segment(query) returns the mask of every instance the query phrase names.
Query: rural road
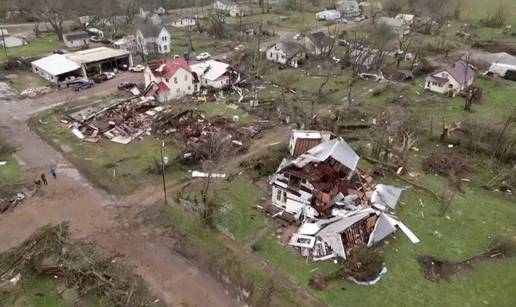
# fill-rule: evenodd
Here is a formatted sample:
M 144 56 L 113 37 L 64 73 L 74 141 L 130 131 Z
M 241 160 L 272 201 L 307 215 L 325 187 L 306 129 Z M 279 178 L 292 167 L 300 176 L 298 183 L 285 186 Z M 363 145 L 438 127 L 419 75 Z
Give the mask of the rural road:
M 112 80 L 80 93 L 80 96 L 67 90 L 58 91 L 33 100 L 9 100 L 0 95 L 0 133 L 7 141 L 12 142 L 19 148 L 16 155 L 25 182 L 32 182 L 35 177 L 48 172 L 50 166 L 56 164 L 58 168 L 58 175 L 56 180 L 49 179 L 49 185 L 43 187 L 41 192 L 29 199 L 13 210 L 0 216 L 0 232 L 2 236 L 0 243 L 0 252 L 15 246 L 27 238 L 38 228 L 45 225 L 69 221 L 73 237 L 92 241 L 109 251 L 123 255 L 123 260 L 135 267 L 137 273 L 146 280 L 155 294 L 160 297 L 169 305 L 206 306 L 240 306 L 210 274 L 198 268 L 173 250 L 173 240 L 147 229 L 143 225 L 133 224 L 131 215 L 154 202 L 151 198 L 144 201 L 127 198 L 119 199 L 94 186 L 77 171 L 60 153 L 40 139 L 37 135 L 30 130 L 26 123 L 29 118 L 40 112 L 64 103 L 71 94 L 76 99 L 93 99 L 114 93 L 117 82 L 139 79 L 143 75 L 126 73 Z

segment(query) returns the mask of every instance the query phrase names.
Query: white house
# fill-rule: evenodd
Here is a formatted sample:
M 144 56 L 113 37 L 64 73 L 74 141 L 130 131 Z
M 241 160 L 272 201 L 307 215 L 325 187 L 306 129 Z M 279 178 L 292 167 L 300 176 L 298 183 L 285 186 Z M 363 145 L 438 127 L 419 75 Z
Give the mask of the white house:
M 191 95 L 198 90 L 194 75 L 188 63 L 183 58 L 175 59 L 169 59 L 149 64 L 144 71 L 145 87 L 153 86 L 156 98 L 161 102 L 166 102 L 174 99 L 178 99 L 188 95 Z
M 315 16 L 317 20 L 325 20 L 329 21 L 336 20 L 341 18 L 341 14 L 339 11 L 335 10 L 326 10 L 315 13 Z
M 473 83 L 476 73 L 474 68 L 470 65 L 462 61 L 458 61 L 453 64 L 448 66 L 433 73 L 426 77 L 425 84 L 425 89 L 442 94 L 449 94 L 454 96 L 471 85 Z
M 361 15 L 362 13 L 361 7 L 357 1 L 351 1 L 345 0 L 343 1 L 339 1 L 336 5 L 336 9 L 341 12 L 342 16 L 345 17 L 357 17 Z
M 213 4 L 214 9 L 215 9 L 219 11 L 223 11 L 229 14 L 230 10 L 235 7 L 238 6 L 231 0 L 216 0 Z
M 191 68 L 192 72 L 196 74 L 201 86 L 204 87 L 208 87 L 217 89 L 221 89 L 230 86 L 231 76 L 232 78 L 231 72 L 230 65 L 225 63 L 213 60 L 209 60 L 204 62 L 192 65 Z
M 137 27 L 136 36 L 136 40 L 144 55 L 166 54 L 170 53 L 171 37 L 170 33 L 165 26 L 161 25 L 157 25 L 153 23 L 144 23 L 146 24 L 141 24 Z
M 63 40 L 66 47 L 71 48 L 77 48 L 84 47 L 88 46 L 90 42 L 89 35 L 87 32 L 81 32 L 74 32 L 68 33 L 63 35 Z
M 282 64 L 288 65 L 292 67 L 297 68 L 302 60 L 306 58 L 306 54 L 303 47 L 299 44 L 295 42 L 289 41 L 284 42 L 279 42 L 274 45 L 266 51 L 266 56 L 268 60 Z

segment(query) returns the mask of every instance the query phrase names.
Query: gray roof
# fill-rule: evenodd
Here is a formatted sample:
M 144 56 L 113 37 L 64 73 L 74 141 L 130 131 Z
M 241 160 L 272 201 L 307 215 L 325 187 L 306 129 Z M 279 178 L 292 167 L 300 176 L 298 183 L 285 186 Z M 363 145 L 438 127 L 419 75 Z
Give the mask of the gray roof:
M 214 2 L 219 2 L 225 5 L 229 6 L 234 4 L 235 3 L 231 0 L 217 0 Z
M 82 32 L 75 32 L 67 33 L 63 35 L 66 40 L 70 41 L 74 40 L 89 39 L 89 34 L 86 32 L 80 31 Z
M 431 74 L 427 79 L 427 80 L 431 78 L 438 80 L 440 79 L 442 80 L 444 79 L 438 75 L 445 71 L 449 73 L 459 84 L 463 85 L 470 82 L 474 79 L 476 73 L 472 66 L 468 64 L 463 61 L 459 60 L 453 64 L 448 66 L 445 68 L 437 71 Z
M 311 162 L 321 162 L 325 161 L 330 157 L 352 170 L 355 170 L 357 165 L 360 158 L 352 148 L 341 138 L 338 138 L 322 143 L 311 149 L 306 153 L 302 155 L 292 162 L 298 167 L 303 167 L 307 164 Z
M 290 41 L 284 41 L 282 42 L 277 42 L 276 47 L 283 51 L 287 56 L 288 57 L 292 57 L 303 51 L 304 47 L 296 42 Z
M 164 27 L 163 25 L 156 25 L 152 23 L 143 23 L 145 24 L 140 24 L 137 29 L 142 33 L 143 37 L 148 38 L 158 37 L 160 33 Z
M 516 66 L 516 57 L 510 54 L 503 52 L 497 54 L 498 57 L 495 63 L 505 64 L 508 65 L 512 65 Z
M 330 46 L 333 44 L 334 40 L 321 31 L 317 32 L 316 32 L 308 34 L 307 37 L 313 44 L 319 48 L 322 48 Z

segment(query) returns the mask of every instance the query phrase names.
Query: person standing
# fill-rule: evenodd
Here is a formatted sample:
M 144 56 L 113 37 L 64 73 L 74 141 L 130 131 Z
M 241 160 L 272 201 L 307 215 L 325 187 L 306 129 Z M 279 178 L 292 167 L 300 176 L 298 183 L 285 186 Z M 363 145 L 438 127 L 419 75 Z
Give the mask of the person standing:
M 46 177 L 44 173 L 42 173 L 41 176 L 41 181 L 42 181 L 44 185 L 48 185 L 48 183 Z
M 50 170 L 50 172 L 53 178 L 56 179 L 57 177 L 57 172 L 56 167 L 52 166 Z

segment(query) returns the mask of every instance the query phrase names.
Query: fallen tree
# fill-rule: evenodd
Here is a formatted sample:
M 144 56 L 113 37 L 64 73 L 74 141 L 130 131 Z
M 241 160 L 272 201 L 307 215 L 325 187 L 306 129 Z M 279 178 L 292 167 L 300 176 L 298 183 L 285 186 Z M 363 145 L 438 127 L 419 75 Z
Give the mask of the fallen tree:
M 9 250 L 0 255 L 0 283 L 11 280 L 19 275 L 23 281 L 24 276 L 35 275 L 47 276 L 60 279 L 66 287 L 78 289 L 79 299 L 89 294 L 94 294 L 107 299 L 115 306 L 148 306 L 156 299 L 151 297 L 146 286 L 140 278 L 132 273 L 127 267 L 114 261 L 119 255 L 110 255 L 99 250 L 93 244 L 69 240 L 69 228 L 67 222 L 57 225 L 48 225 L 38 230 L 20 245 Z

